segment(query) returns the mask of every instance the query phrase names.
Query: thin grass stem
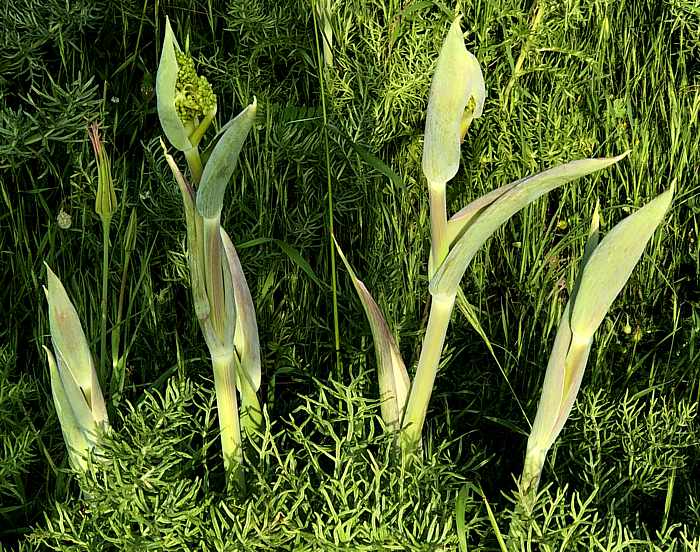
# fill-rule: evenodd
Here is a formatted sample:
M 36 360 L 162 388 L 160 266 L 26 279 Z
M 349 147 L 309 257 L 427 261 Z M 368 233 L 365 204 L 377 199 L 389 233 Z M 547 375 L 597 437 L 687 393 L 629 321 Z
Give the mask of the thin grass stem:
M 330 150 L 328 136 L 328 124 L 327 109 L 325 97 L 325 81 L 323 73 L 323 65 L 321 55 L 321 47 L 318 36 L 319 32 L 317 20 L 317 10 L 313 10 L 314 14 L 313 19 L 317 62 L 323 120 L 323 135 L 327 181 L 327 197 L 330 259 L 334 338 L 336 365 L 338 376 L 342 375 L 342 364 L 340 356 L 340 340 L 337 289 L 337 282 L 335 248 L 333 240 L 334 232 L 334 219 L 333 192 L 330 168 Z
M 101 317 L 101 338 L 99 378 L 101 386 L 106 389 L 107 382 L 106 366 L 107 346 L 107 296 L 108 290 L 109 232 L 110 222 L 109 217 L 105 217 L 102 224 L 103 242 L 102 277 Z

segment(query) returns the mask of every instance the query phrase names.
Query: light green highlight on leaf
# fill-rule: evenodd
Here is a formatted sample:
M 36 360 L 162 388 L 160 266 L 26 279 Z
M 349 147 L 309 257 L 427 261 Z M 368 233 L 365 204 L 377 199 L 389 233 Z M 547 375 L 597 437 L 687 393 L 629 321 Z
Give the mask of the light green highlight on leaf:
M 480 214 L 471 224 L 469 228 L 453 245 L 446 259 L 438 269 L 430 283 L 430 291 L 431 295 L 444 294 L 454 294 L 469 264 L 478 250 L 493 233 L 514 214 L 543 195 L 566 183 L 609 166 L 623 159 L 628 153 L 610 158 L 577 160 L 545 171 L 518 181 Z
M 255 100 L 233 120 L 227 131 L 223 134 L 214 148 L 204 168 L 200 185 L 197 192 L 196 206 L 199 213 L 204 217 L 210 219 L 219 217 L 223 206 L 224 195 L 229 182 L 237 164 L 241 149 L 255 119 L 257 108 L 257 100 Z
M 478 62 L 465 46 L 458 18 L 453 22 L 440 52 L 430 91 L 426 119 L 422 169 L 429 182 L 444 184 L 455 176 L 458 170 L 460 159 L 460 146 L 462 139 L 463 116 L 469 100 L 473 97 L 474 105 L 471 117 L 479 117 L 483 110 L 486 93 L 483 75 Z

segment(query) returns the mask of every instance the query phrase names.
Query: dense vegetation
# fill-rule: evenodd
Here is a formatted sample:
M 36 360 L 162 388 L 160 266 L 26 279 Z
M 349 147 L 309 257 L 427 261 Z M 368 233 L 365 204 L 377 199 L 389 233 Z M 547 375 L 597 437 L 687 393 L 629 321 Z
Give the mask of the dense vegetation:
M 678 190 L 670 212 L 598 333 L 577 405 L 545 468 L 542 494 L 522 550 L 695 550 L 700 548 L 700 454 L 698 416 L 700 393 L 700 132 L 700 11 L 694 0 L 593 0 L 539 1 L 542 15 L 536 22 L 530 1 L 475 0 L 452 6 L 439 1 L 359 0 L 332 3 L 333 66 L 320 68 L 313 12 L 308 2 L 261 0 L 139 2 L 135 0 L 9 0 L 0 11 L 0 297 L 4 323 L 0 325 L 0 550 L 456 550 L 455 500 L 464 483 L 469 550 L 497 550 L 498 544 L 487 503 L 504 535 L 513 514 L 514 494 L 551 344 L 597 198 L 602 204 L 603 231 L 675 182 Z M 402 473 L 381 430 L 371 335 L 346 271 L 338 266 L 339 362 L 335 352 L 327 193 L 332 187 L 335 236 L 390 320 L 410 372 L 415 363 L 425 320 L 428 244 L 427 194 L 420 170 L 425 107 L 436 55 L 456 10 L 462 11 L 466 43 L 483 66 L 488 95 L 483 116 L 471 126 L 458 177 L 447 187 L 450 212 L 499 185 L 572 159 L 633 151 L 622 163 L 562 188 L 513 217 L 479 253 L 462 284 L 467 301 L 453 318 L 427 421 L 422 466 Z M 225 492 L 210 367 L 192 307 L 183 249 L 185 232 L 180 196 L 161 151 L 153 85 L 166 15 L 189 44 L 199 68 L 223 100 L 218 122 L 225 122 L 257 96 L 260 117 L 243 150 L 222 220 L 238 249 L 256 305 L 263 356 L 262 394 L 270 429 L 262 443 L 246 449 L 250 486 L 245 497 Z M 99 120 L 112 155 L 120 207 L 113 220 L 110 292 L 117 298 L 126 251 L 123 240 L 131 208 L 139 214 L 136 247 L 127 276 L 127 317 L 122 332 L 130 346 L 125 393 L 112 399 L 112 432 L 105 445 L 111 460 L 79 484 L 71 473 L 51 396 L 43 345 L 48 344 L 44 261 L 61 277 L 82 319 L 93 351 L 99 350 L 101 233 L 93 208 L 97 174 L 86 130 Z

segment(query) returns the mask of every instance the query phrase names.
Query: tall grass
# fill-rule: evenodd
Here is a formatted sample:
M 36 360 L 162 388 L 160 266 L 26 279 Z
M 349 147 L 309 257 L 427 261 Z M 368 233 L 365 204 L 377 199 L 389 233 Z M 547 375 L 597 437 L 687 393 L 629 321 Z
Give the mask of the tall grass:
M 654 239 L 598 334 L 578 405 L 547 463 L 524 546 L 553 550 L 567 548 L 691 550 L 698 545 L 697 419 L 700 318 L 698 210 L 700 18 L 692 0 L 602 3 L 598 0 L 543 2 L 538 26 L 529 4 L 508 0 L 461 3 L 466 44 L 482 63 L 489 93 L 484 117 L 474 122 L 446 203 L 451 212 L 500 184 L 570 159 L 633 150 L 625 164 L 536 203 L 508 222 L 476 257 L 462 286 L 465 298 L 447 344 L 424 431 L 424 467 L 406 478 L 388 466 L 379 421 L 371 337 L 348 279 L 338 279 L 338 317 L 343 373 L 336 372 L 326 181 L 331 174 L 336 237 L 384 312 L 407 365 L 413 365 L 425 323 L 428 209 L 420 174 L 422 129 L 433 59 L 454 9 L 443 4 L 361 1 L 332 3 L 333 69 L 324 73 L 327 126 L 322 126 L 321 92 L 311 9 L 305 2 L 103 2 L 12 0 L 0 14 L 0 251 L 2 255 L 0 409 L 0 542 L 17 549 L 153 548 L 158 537 L 174 548 L 249 539 L 250 547 L 300 550 L 337 547 L 418 549 L 458 546 L 452 507 L 463 482 L 478 482 L 503 532 L 509 523 L 514 491 L 552 340 L 573 280 L 572 262 L 581 252 L 596 196 L 601 199 L 603 232 L 675 181 L 678 193 L 663 236 Z M 264 359 L 262 397 L 279 430 L 270 429 L 248 498 L 236 503 L 217 494 L 223 480 L 213 416 L 209 362 L 189 301 L 180 197 L 161 154 L 153 88 L 165 15 L 191 34 L 194 58 L 227 103 L 216 124 L 227 121 L 255 94 L 262 108 L 261 126 L 246 146 L 222 216 L 241 257 L 256 304 Z M 101 274 L 86 269 L 101 256 L 100 222 L 93 212 L 93 156 L 84 134 L 88 121 L 101 119 L 121 202 L 112 222 L 114 235 L 122 235 L 134 207 L 140 220 L 120 337 L 130 348 L 115 433 L 110 477 L 93 483 L 98 502 L 80 496 L 66 472 L 67 458 L 50 400 L 49 376 L 40 346 L 48 343 L 48 321 L 41 289 L 43 261 L 59 273 L 80 315 L 92 350 L 99 350 Z M 482 496 L 470 490 L 465 500 L 466 540 L 470 550 L 493 550 L 497 544 Z M 116 310 L 126 251 L 113 246 L 109 304 Z M 162 515 L 165 501 L 184 514 L 178 518 Z M 61 208 L 72 217 L 65 230 L 56 221 Z M 517 78 L 504 94 L 524 50 Z M 118 319 L 108 311 L 108 330 Z

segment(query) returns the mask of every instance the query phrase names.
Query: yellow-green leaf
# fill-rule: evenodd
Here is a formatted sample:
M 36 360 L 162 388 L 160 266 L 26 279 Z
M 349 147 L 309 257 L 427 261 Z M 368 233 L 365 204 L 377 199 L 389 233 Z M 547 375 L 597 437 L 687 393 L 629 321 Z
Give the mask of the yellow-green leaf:
M 643 251 L 654 232 L 663 219 L 671 203 L 673 196 L 673 186 L 671 188 L 619 223 L 606 235 L 592 253 L 583 270 L 571 316 L 571 330 L 583 339 L 590 338 L 603 320 L 612 303 L 629 278 Z
M 454 177 L 459 168 L 463 116 L 468 102 L 472 97 L 474 107 L 471 117 L 477 117 L 481 115 L 486 94 L 484 80 L 478 61 L 466 48 L 464 42 L 458 18 L 453 23 L 442 46 L 433 78 L 429 98 L 426 119 L 422 168 L 428 182 L 442 185 Z

